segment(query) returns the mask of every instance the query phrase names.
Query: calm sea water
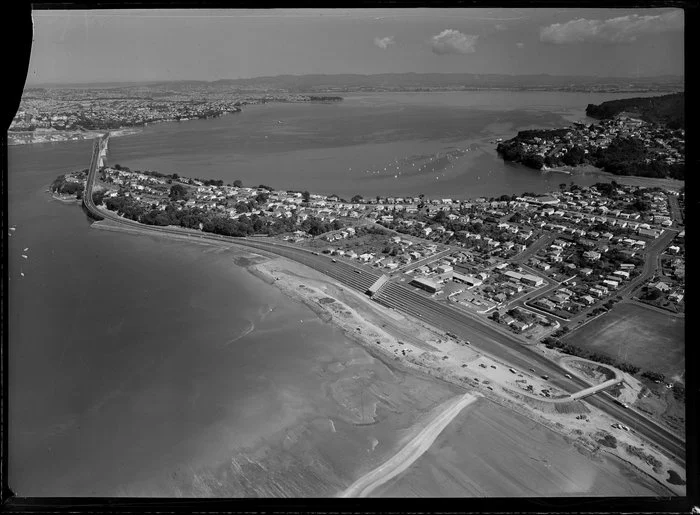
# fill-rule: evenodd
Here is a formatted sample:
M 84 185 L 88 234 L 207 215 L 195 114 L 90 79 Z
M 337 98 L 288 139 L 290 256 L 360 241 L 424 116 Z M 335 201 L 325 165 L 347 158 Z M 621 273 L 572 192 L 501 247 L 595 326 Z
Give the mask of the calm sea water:
M 220 178 L 229 183 L 238 178 L 248 185 L 264 184 L 278 188 L 305 190 L 350 197 L 358 193 L 368 198 L 378 195 L 429 195 L 465 198 L 558 189 L 559 183 L 572 180 L 567 176 L 555 173 L 547 174 L 514 164 L 506 164 L 497 155 L 492 140 L 498 137 L 509 138 L 518 130 L 535 127 L 559 127 L 574 120 L 585 119 L 586 103 L 599 103 L 622 95 L 592 95 L 575 93 L 505 92 L 446 92 L 442 93 L 404 93 L 353 95 L 336 104 L 272 104 L 245 107 L 243 112 L 213 120 L 160 124 L 149 127 L 141 134 L 112 139 L 110 143 L 110 161 L 138 169 L 147 169 L 190 176 Z M 589 176 L 575 179 L 583 185 L 596 183 L 599 179 Z M 447 165 L 444 156 L 448 153 L 459 156 Z
M 308 373 L 309 363 L 326 354 L 340 353 L 347 341 L 331 327 L 319 323 L 307 308 L 291 304 L 278 291 L 233 265 L 231 252 L 149 237 L 94 230 L 78 206 L 51 200 L 45 189 L 58 174 L 89 166 L 91 141 L 9 147 L 9 226 L 17 226 L 9 240 L 9 455 L 10 487 L 19 495 L 118 495 L 133 493 L 130 486 L 184 464 L 191 466 L 228 448 L 254 434 L 273 413 L 282 417 L 291 391 L 298 399 L 318 395 L 318 385 Z M 606 96 L 518 93 L 356 95 L 337 105 L 268 105 L 247 108 L 243 113 L 219 119 L 149 127 L 140 135 L 111 139 L 109 160 L 134 168 L 197 176 L 348 195 L 404 194 L 483 195 L 550 189 L 560 181 L 520 167 L 504 166 L 479 139 L 510 135 L 517 128 L 534 125 L 553 126 L 565 119 L 579 119 L 586 104 L 611 98 Z M 470 145 L 477 156 L 468 166 L 451 168 L 439 180 L 408 173 L 400 179 L 366 172 L 399 157 L 414 158 Z

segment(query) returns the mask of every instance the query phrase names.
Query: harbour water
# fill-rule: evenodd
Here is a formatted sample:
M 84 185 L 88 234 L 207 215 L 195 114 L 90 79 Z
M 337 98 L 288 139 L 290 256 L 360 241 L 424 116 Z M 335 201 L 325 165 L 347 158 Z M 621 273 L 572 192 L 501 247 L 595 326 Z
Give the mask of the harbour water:
M 176 495 L 183 492 L 175 479 L 205 465 L 212 467 L 272 429 L 315 410 L 328 416 L 335 409 L 323 402 L 318 378 L 308 371 L 321 363 L 368 356 L 303 306 L 291 303 L 280 292 L 233 264 L 235 252 L 151 237 L 94 230 L 79 206 L 53 200 L 45 189 L 58 174 L 89 166 L 91 141 L 9 147 L 9 225 L 16 228 L 8 238 L 9 312 L 9 485 L 17 495 L 48 496 Z M 351 195 L 408 194 L 487 196 L 557 188 L 560 178 L 501 163 L 484 138 L 507 137 L 519 128 L 557 125 L 564 119 L 580 119 L 586 102 L 598 102 L 615 96 L 513 93 L 475 93 L 472 97 L 449 94 L 356 95 L 339 104 L 307 105 L 297 104 L 250 106 L 243 113 L 212 120 L 155 125 L 138 134 L 111 140 L 109 163 L 229 181 L 240 178 L 247 184 Z M 409 163 L 462 148 L 465 162 L 440 171 L 437 180 L 408 170 L 400 177 L 365 173 L 398 158 Z M 468 147 L 477 157 L 466 157 Z

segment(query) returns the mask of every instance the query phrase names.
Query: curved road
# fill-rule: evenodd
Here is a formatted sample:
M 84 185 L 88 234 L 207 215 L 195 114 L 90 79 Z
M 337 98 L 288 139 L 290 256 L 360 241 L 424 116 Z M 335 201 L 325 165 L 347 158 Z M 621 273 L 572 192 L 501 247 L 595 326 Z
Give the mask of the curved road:
M 423 321 L 444 331 L 451 331 L 464 340 L 477 339 L 476 347 L 522 370 L 535 367 L 539 375 L 546 374 L 551 377 L 550 382 L 570 394 L 592 385 L 578 378 L 567 379 L 565 369 L 516 340 L 505 335 L 481 321 L 472 319 L 451 307 L 436 302 L 413 289 L 394 282 L 386 284 L 376 297 L 376 301 L 399 312 L 419 318 Z M 92 191 L 99 152 L 93 151 L 93 159 L 88 175 L 83 205 L 95 218 L 111 220 L 119 224 L 137 228 L 141 231 L 149 231 L 190 237 L 194 240 L 231 244 L 262 250 L 302 263 L 332 278 L 361 293 L 365 293 L 381 274 L 365 265 L 357 265 L 339 260 L 334 263 L 329 257 L 281 242 L 273 242 L 266 238 L 235 238 L 170 226 L 165 227 L 144 225 L 118 216 L 111 212 L 98 209 L 92 201 Z M 677 435 L 636 412 L 617 405 L 608 394 L 590 397 L 584 401 L 612 416 L 662 448 L 685 464 L 685 442 Z

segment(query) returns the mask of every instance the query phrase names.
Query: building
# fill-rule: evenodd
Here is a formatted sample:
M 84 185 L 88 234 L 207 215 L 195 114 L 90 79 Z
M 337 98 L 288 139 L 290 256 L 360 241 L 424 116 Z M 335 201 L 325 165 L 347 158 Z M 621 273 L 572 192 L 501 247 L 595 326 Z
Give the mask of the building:
M 651 229 L 642 228 L 638 229 L 638 235 L 642 237 L 651 238 L 656 239 L 659 235 L 659 234 L 657 230 Z
M 604 284 L 609 288 L 612 289 L 617 289 L 617 288 L 619 284 L 617 281 L 609 280 L 610 279 L 605 279 L 601 282 Z
M 530 274 L 526 274 L 521 276 L 521 280 L 523 283 L 528 285 L 537 287 L 542 285 L 544 281 L 542 278 Z
M 521 281 L 523 275 L 519 273 L 512 271 L 507 271 L 503 273 L 507 278 L 517 282 L 517 281 Z
M 452 279 L 456 282 L 460 282 L 466 284 L 470 287 L 480 286 L 483 282 L 481 279 L 469 275 L 465 275 L 457 272 L 453 272 Z
M 613 272 L 613 275 L 618 276 L 619 276 L 625 279 L 629 279 L 630 275 L 629 272 L 621 270 L 620 270 Z
M 420 288 L 430 293 L 436 293 L 439 288 L 438 284 L 431 280 L 425 277 L 415 277 L 409 284 Z

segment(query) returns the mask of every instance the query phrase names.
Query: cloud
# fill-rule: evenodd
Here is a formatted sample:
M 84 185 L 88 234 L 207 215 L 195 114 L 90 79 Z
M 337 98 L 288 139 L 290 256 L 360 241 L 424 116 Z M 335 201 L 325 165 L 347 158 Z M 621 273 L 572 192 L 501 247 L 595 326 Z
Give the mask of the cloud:
M 375 37 L 374 40 L 374 44 L 378 47 L 384 49 L 385 49 L 390 45 L 394 44 L 395 42 L 393 36 L 390 36 L 381 38 Z
M 525 44 L 521 42 L 517 42 L 516 45 L 519 48 L 524 48 Z
M 439 55 L 446 54 L 466 54 L 475 52 L 475 47 L 478 37 L 477 35 L 467 35 L 452 29 L 446 29 L 439 34 L 432 37 L 431 40 L 432 52 Z
M 582 18 L 563 23 L 557 23 L 540 29 L 540 42 L 555 44 L 566 44 L 586 42 L 592 42 L 612 44 L 619 43 L 632 43 L 640 36 L 684 29 L 684 19 L 682 10 L 673 10 L 662 14 L 642 16 L 635 14 L 604 20 L 593 20 Z

